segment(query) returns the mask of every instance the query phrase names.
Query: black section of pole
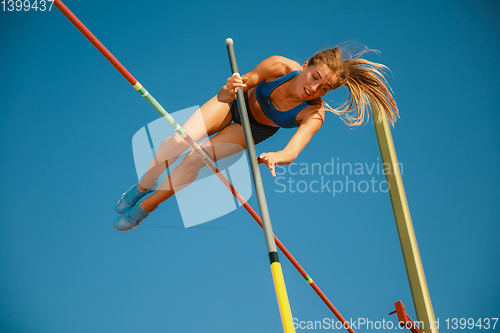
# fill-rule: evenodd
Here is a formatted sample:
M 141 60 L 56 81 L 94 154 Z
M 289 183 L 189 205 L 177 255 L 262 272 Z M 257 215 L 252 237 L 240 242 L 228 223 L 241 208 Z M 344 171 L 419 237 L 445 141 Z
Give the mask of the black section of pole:
M 264 232 L 269 255 L 275 251 L 276 255 L 275 262 L 278 261 L 276 244 L 275 243 L 267 204 L 256 154 L 250 125 L 248 116 L 248 112 L 246 107 L 243 90 L 238 88 L 237 91 L 237 99 L 245 137 L 246 144 L 250 162 L 252 174 L 258 202 L 260 213 L 262 219 Z M 226 44 L 232 72 L 232 74 L 239 73 L 234 50 L 234 45 L 232 39 L 228 38 Z
M 278 256 L 277 252 L 270 252 L 269 255 L 270 260 L 271 264 L 274 262 L 279 262 Z

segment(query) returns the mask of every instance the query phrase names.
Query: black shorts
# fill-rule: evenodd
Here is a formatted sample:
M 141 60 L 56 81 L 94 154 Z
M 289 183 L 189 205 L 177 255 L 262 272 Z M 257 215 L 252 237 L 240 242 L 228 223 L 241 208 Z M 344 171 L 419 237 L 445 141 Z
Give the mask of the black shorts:
M 248 99 L 248 94 L 246 91 L 244 94 L 247 111 L 252 132 L 252 136 L 255 144 L 257 144 L 267 139 L 275 134 L 279 129 L 279 127 L 276 127 L 264 125 L 256 121 L 250 109 Z M 242 123 L 241 119 L 237 100 L 235 100 L 229 104 L 233 122 L 241 125 Z

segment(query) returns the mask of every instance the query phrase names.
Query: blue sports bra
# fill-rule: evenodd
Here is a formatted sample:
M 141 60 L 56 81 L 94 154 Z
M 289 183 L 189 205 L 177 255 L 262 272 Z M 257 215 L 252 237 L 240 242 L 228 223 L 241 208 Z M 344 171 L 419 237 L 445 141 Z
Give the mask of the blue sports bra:
M 263 81 L 255 88 L 255 96 L 264 114 L 275 124 L 283 128 L 290 128 L 299 127 L 296 121 L 296 118 L 299 112 L 309 105 L 309 102 L 304 102 L 297 106 L 287 111 L 280 111 L 274 108 L 269 99 L 270 93 L 280 85 L 298 75 L 300 72 L 296 70 L 285 75 L 273 81 L 269 82 Z

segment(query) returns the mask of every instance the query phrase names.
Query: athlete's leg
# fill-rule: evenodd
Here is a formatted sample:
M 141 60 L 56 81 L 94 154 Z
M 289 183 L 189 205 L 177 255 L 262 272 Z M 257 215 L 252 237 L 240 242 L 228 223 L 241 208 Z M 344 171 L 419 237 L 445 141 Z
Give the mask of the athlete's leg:
M 225 103 L 218 102 L 216 97 L 213 97 L 195 112 L 182 127 L 190 136 L 193 140 L 197 142 L 220 131 L 230 124 L 232 120 L 229 105 Z M 176 133 L 163 141 L 140 183 L 139 188 L 142 191 L 153 187 L 153 185 L 163 172 L 178 159 L 181 154 L 186 151 L 190 146 Z
M 192 150 L 185 157 L 180 164 L 174 169 L 160 187 L 154 194 L 142 201 L 140 205 L 146 210 L 150 211 L 156 208 L 162 202 L 166 200 L 182 189 L 190 185 L 197 177 L 199 172 L 205 165 L 199 156 Z M 213 160 L 217 161 L 243 151 L 246 147 L 242 125 L 236 124 L 230 124 L 211 139 L 204 142 L 201 147 Z

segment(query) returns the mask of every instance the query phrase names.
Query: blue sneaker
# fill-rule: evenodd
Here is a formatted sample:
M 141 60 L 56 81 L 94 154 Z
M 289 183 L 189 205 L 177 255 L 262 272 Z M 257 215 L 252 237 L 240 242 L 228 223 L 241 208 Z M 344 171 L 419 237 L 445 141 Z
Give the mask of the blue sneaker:
M 154 185 L 152 189 L 149 189 L 145 191 L 141 191 L 138 186 L 139 184 L 133 186 L 126 192 L 125 192 L 117 202 L 115 206 L 115 209 L 118 214 L 123 214 L 136 204 L 141 198 L 150 193 L 156 190 L 158 186 L 158 180 Z
M 140 224 L 147 216 L 154 211 L 148 211 L 142 208 L 138 202 L 131 208 L 126 212 L 114 220 L 113 226 L 116 230 L 121 231 L 131 230 Z

